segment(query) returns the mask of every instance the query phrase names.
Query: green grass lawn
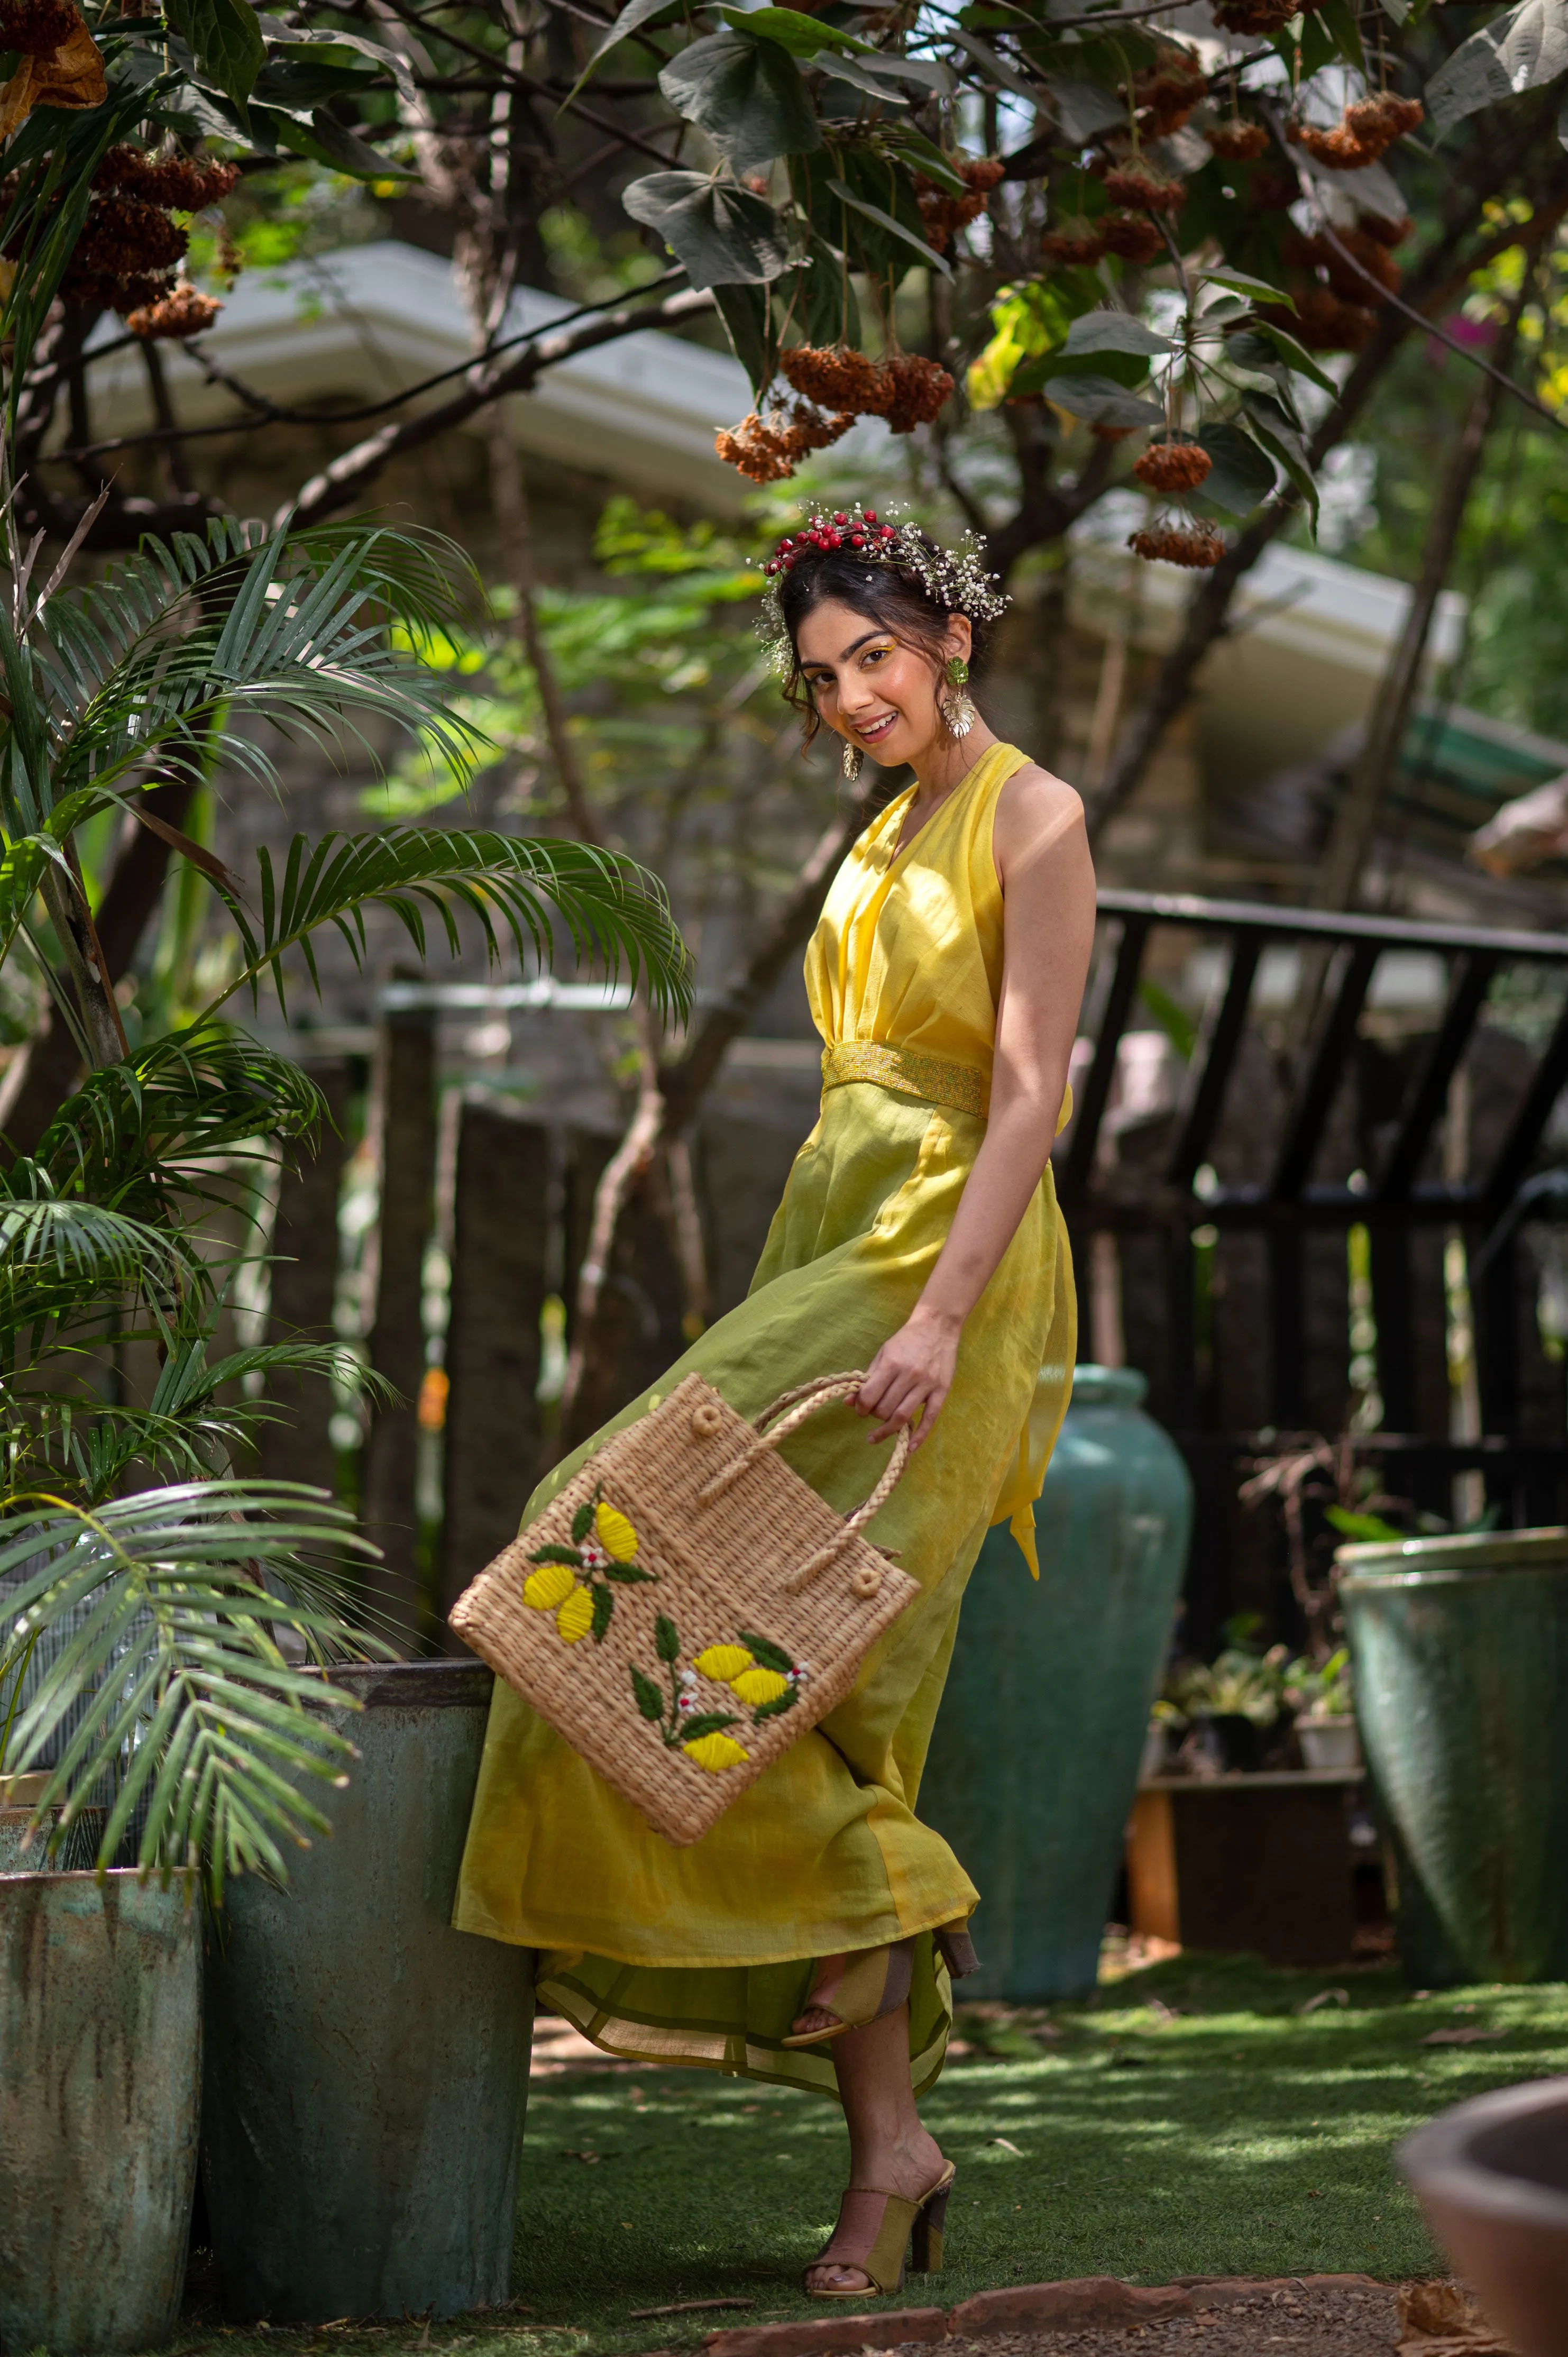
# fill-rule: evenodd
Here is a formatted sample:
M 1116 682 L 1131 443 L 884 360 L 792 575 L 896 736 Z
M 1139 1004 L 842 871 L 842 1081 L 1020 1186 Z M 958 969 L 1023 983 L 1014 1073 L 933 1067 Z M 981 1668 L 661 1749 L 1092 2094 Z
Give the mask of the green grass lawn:
M 1246 1959 L 1186 1955 L 1103 1987 L 1090 2003 L 1001 2019 L 960 2016 L 974 2050 L 950 2066 L 922 2108 L 959 2169 L 943 2276 L 911 2280 L 900 2305 L 942 2304 L 1005 2283 L 1102 2274 L 1151 2284 L 1180 2276 L 1358 2271 L 1390 2279 L 1444 2271 L 1412 2200 L 1393 2177 L 1390 2155 L 1405 2131 L 1468 2094 L 1568 2069 L 1568 1987 L 1480 1988 L 1412 1999 L 1391 1967 L 1318 1973 L 1269 1971 Z M 714 2326 L 827 2311 L 800 2294 L 798 2276 L 832 2224 L 846 2164 L 842 2115 L 827 2102 L 690 2070 L 621 2074 L 567 2073 L 536 2082 L 530 2102 L 514 2289 L 523 2312 L 378 2335 L 379 2347 L 442 2347 L 481 2339 L 565 2356 L 685 2345 Z M 726 2294 L 756 2302 L 751 2313 L 630 2321 L 629 2309 Z M 1492 2042 L 1428 2047 L 1419 2042 L 1434 2029 L 1501 2031 Z M 186 2351 L 217 2343 L 210 2328 L 181 2336 Z M 1348 2000 L 1303 2007 L 1336 1986 Z

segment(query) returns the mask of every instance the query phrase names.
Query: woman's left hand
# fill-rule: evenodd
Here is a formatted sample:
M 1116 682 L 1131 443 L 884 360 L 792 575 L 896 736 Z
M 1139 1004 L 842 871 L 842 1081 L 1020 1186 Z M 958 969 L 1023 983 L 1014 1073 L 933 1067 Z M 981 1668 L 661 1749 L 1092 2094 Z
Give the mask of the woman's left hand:
M 919 1415 L 914 1444 L 918 1448 L 927 1439 L 952 1385 L 962 1321 L 946 1314 L 917 1308 L 908 1321 L 876 1353 L 856 1399 L 857 1413 L 880 1418 L 871 1442 L 882 1441 Z

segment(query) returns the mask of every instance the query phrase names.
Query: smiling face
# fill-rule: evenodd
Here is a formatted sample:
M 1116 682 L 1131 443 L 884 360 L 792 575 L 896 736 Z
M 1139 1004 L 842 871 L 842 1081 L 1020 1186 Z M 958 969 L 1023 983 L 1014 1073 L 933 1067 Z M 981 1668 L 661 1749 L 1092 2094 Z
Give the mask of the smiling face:
M 796 641 L 800 671 L 822 722 L 884 767 L 918 766 L 933 747 L 949 743 L 938 704 L 940 684 L 929 656 L 843 601 L 825 598 L 813 606 L 800 622 Z M 967 617 L 951 617 L 943 651 L 944 657 L 970 657 L 972 632 Z

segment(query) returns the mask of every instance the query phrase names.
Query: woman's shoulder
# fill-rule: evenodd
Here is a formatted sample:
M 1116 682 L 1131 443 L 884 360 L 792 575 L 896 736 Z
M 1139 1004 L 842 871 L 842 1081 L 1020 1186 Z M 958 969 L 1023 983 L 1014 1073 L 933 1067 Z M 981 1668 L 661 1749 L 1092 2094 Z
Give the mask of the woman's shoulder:
M 1083 823 L 1083 800 L 1074 787 L 1036 762 L 1026 758 L 1008 776 L 998 796 L 994 813 L 997 850 L 1035 848 L 1043 839 L 1059 837 Z

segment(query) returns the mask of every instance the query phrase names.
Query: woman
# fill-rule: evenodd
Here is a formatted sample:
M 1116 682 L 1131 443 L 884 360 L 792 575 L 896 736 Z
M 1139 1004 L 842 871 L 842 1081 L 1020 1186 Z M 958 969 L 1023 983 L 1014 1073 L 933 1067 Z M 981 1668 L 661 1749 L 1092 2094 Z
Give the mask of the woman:
M 920 2124 L 915 2099 L 940 2072 L 951 2020 L 950 1976 L 974 1965 L 965 1926 L 978 1897 L 949 1847 L 912 1813 L 965 1585 L 988 1524 L 1006 1516 L 1034 1567 L 1032 1509 L 1066 1402 L 1076 1342 L 1070 1263 L 1048 1173 L 1094 925 L 1093 879 L 1077 794 L 993 736 L 962 691 L 978 643 L 1004 604 L 972 539 L 950 551 L 856 506 L 784 541 L 770 565 L 769 619 L 789 700 L 803 712 L 807 743 L 824 726 L 843 738 L 844 771 L 908 766 L 916 778 L 862 834 L 833 882 L 805 965 L 813 1017 L 825 1040 L 822 1117 L 796 1160 L 746 1301 L 706 1332 L 668 1376 L 555 1469 L 529 1503 L 531 1519 L 593 1449 L 696 1370 L 746 1417 L 814 1375 L 866 1367 L 857 1405 L 872 1433 L 843 1413 L 819 1415 L 785 1446 L 794 1468 L 841 1512 L 864 1499 L 880 1462 L 865 1448 L 913 1423 L 917 1452 L 873 1530 L 923 1591 L 869 1653 L 853 1695 L 766 1770 L 696 1846 L 671 1848 L 510 1690 L 498 1684 L 454 1920 L 461 1929 L 538 1948 L 540 1996 L 609 2052 L 712 2068 L 840 2095 L 849 2126 L 851 2177 L 834 2234 L 805 2277 L 809 2292 L 834 2298 L 897 2289 L 912 2234 L 916 2267 L 937 2266 L 951 2168 Z

